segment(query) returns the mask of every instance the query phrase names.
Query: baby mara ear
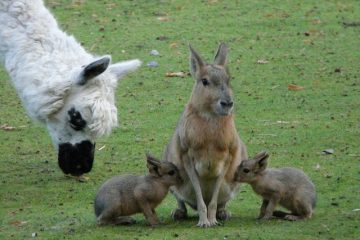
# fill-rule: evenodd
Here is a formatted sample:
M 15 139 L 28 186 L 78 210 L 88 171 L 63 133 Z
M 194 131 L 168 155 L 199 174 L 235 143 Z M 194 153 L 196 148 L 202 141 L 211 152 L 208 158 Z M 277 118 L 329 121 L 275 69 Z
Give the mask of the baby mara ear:
M 228 49 L 225 43 L 221 43 L 218 48 L 217 52 L 214 59 L 214 64 L 222 66 L 226 66 L 227 62 Z
M 253 160 L 255 161 L 255 167 L 254 172 L 257 173 L 261 172 L 265 170 L 267 166 L 267 160 L 269 156 L 269 155 L 266 151 L 262 151 L 255 156 Z
M 147 166 L 149 170 L 150 175 L 157 177 L 161 177 L 160 171 L 161 167 L 161 162 L 159 160 L 152 156 L 148 154 L 146 155 L 147 159 Z

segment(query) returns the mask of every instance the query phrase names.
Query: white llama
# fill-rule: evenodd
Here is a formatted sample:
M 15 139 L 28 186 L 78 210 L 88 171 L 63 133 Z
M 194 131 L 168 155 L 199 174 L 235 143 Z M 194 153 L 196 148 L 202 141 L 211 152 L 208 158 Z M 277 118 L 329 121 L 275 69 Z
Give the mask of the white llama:
M 110 133 L 112 128 L 117 125 L 117 109 L 114 103 L 114 92 L 118 80 L 130 71 L 139 67 L 141 63 L 139 60 L 131 60 L 110 65 L 111 56 L 96 57 L 86 52 L 76 40 L 59 29 L 56 20 L 46 8 L 42 0 L 0 0 L 0 58 L 9 74 L 16 89 L 29 115 L 34 119 L 46 124 L 55 146 L 58 151 L 58 164 L 65 174 L 80 175 L 91 170 L 94 157 L 95 140 L 99 137 Z

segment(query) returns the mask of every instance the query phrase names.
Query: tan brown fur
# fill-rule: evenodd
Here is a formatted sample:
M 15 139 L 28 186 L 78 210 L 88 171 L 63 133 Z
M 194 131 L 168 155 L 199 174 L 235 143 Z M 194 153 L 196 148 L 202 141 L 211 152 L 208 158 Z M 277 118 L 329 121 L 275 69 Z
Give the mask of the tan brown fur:
M 261 152 L 252 159 L 250 160 L 243 161 L 239 167 L 235 175 L 235 180 L 239 182 L 244 182 L 250 184 L 253 190 L 263 198 L 263 201 L 258 218 L 265 220 L 275 217 L 282 218 L 288 220 L 298 220 L 311 218 L 316 204 L 316 197 L 315 186 L 306 174 L 302 171 L 298 169 L 289 167 L 276 169 L 271 168 L 267 169 L 267 159 L 269 155 L 265 152 Z M 280 211 L 275 211 L 276 205 L 280 205 L 291 211 L 291 213 L 287 213 Z
M 214 64 L 205 64 L 197 53 L 190 47 L 191 52 L 190 69 L 196 81 L 189 101 L 184 111 L 173 136 L 165 151 L 165 158 L 172 162 L 178 167 L 183 180 L 183 184 L 170 188 L 178 201 L 179 207 L 173 213 L 173 218 L 178 219 L 186 217 L 187 213 L 185 203 L 197 209 L 199 214 L 198 226 L 207 227 L 218 224 L 216 217 L 223 220 L 229 218 L 229 214 L 225 208 L 227 203 L 238 189 L 239 184 L 233 181 L 235 171 L 241 160 L 247 158 L 246 148 L 237 133 L 232 113 L 232 93 L 229 83 L 230 78 L 226 63 L 227 47 L 221 43 L 216 56 Z M 203 83 L 205 78 L 208 84 Z
M 129 217 L 131 215 L 142 212 L 151 226 L 155 226 L 160 224 L 155 212 L 155 209 L 161 202 L 167 194 L 170 186 L 181 183 L 181 179 L 177 167 L 173 164 L 169 162 L 161 162 L 151 156 L 147 156 L 147 164 L 150 174 L 145 176 L 126 175 L 113 177 L 104 183 L 100 188 L 96 197 L 94 206 L 98 224 L 100 225 L 113 224 L 132 224 L 136 221 Z

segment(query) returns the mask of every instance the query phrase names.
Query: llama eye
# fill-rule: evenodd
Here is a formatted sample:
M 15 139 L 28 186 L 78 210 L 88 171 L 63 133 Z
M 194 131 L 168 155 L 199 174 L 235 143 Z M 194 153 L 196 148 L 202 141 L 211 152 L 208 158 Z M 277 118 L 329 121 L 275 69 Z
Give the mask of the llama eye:
M 77 131 L 81 130 L 86 126 L 86 122 L 82 117 L 80 113 L 73 108 L 71 108 L 68 112 L 68 114 L 70 118 L 69 123 L 72 128 Z
M 201 80 L 203 81 L 202 82 L 204 86 L 205 86 L 209 85 L 209 81 L 205 78 Z
M 176 171 L 172 170 L 168 172 L 168 175 L 172 176 L 176 173 L 174 172 Z
M 244 169 L 243 170 L 244 173 L 249 173 L 250 171 L 250 170 L 246 168 Z

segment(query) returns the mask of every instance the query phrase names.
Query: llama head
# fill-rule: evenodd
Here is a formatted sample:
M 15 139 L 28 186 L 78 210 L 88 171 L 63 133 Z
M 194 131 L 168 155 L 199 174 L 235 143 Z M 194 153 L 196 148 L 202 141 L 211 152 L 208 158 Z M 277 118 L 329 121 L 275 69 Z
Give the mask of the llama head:
M 95 144 L 96 139 L 104 135 L 108 135 L 117 124 L 117 109 L 114 103 L 114 93 L 118 80 L 128 72 L 135 69 L 140 66 L 141 62 L 137 60 L 126 61 L 115 64 L 110 64 L 110 57 L 106 56 L 76 69 L 71 73 L 72 83 L 62 101 L 63 104 L 52 114 L 47 118 L 47 126 L 54 144 L 58 151 L 58 162 L 60 167 L 65 174 L 78 175 L 89 172 L 91 170 L 94 158 Z

